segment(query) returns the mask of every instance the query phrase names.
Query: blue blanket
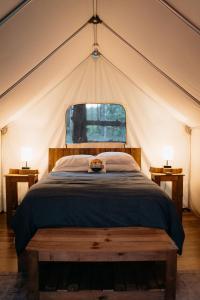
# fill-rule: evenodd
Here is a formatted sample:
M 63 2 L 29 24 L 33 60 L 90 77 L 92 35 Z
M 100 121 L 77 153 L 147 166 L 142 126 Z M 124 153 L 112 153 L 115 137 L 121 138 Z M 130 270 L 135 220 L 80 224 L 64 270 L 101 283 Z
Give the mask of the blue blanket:
M 184 239 L 184 232 L 173 203 L 169 198 L 157 185 L 147 178 L 140 172 L 115 172 L 103 174 L 102 173 L 66 172 L 61 172 L 57 173 L 50 173 L 47 177 L 36 184 L 29 190 L 20 206 L 18 208 L 12 222 L 12 227 L 15 233 L 16 241 L 16 249 L 18 254 L 22 252 L 38 228 L 59 227 L 123 227 L 138 226 L 164 229 L 175 242 L 181 252 Z

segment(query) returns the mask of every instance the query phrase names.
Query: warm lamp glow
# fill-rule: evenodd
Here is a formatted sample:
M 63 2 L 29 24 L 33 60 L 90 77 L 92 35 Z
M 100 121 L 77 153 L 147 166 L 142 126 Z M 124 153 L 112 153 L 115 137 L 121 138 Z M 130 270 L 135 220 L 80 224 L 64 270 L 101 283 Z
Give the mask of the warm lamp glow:
M 163 157 L 165 161 L 166 159 L 166 165 L 163 167 L 170 167 L 169 165 L 169 161 L 173 160 L 174 152 L 174 151 L 173 147 L 168 145 L 169 146 L 165 146 L 163 149 Z
M 25 162 L 25 166 L 21 168 L 25 168 L 27 169 L 31 167 L 28 167 L 28 161 L 29 163 L 32 159 L 32 148 L 28 147 L 22 147 L 21 150 L 21 161 L 24 162 Z

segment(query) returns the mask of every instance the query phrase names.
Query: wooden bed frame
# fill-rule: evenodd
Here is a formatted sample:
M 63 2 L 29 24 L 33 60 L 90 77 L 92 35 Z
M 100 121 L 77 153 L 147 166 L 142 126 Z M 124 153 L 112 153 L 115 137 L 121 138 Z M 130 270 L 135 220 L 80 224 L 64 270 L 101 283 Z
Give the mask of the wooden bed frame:
M 132 156 L 140 167 L 141 167 L 141 148 L 49 148 L 49 163 L 48 168 L 49 172 L 52 170 L 55 164 L 58 159 L 64 156 L 72 155 L 85 154 L 96 155 L 102 152 L 124 152 L 129 154 L 132 155 Z
M 176 265 L 177 247 L 164 230 L 156 229 L 131 227 L 129 228 L 115 228 L 115 236 L 119 242 L 118 245 L 112 242 L 113 237 L 109 230 L 113 231 L 112 228 L 103 229 L 105 228 L 97 229 L 93 228 L 87 229 L 73 228 L 39 229 L 27 246 L 24 257 L 22 254 L 19 262 L 27 264 L 25 269 L 28 273 L 28 299 L 34 300 L 61 299 L 77 300 L 82 299 L 93 300 L 91 299 L 124 300 L 134 299 L 141 300 L 149 299 L 152 300 L 160 299 L 171 300 L 175 300 L 176 288 Z M 124 292 L 116 291 L 103 293 L 105 291 L 88 291 L 70 292 L 68 291 L 48 293 L 39 291 L 39 262 L 47 261 L 52 262 L 61 261 L 65 262 L 76 261 L 82 262 L 86 261 L 90 261 L 94 263 L 98 261 L 153 261 L 166 261 L 165 290 L 155 291 L 136 291 Z M 141 148 L 49 148 L 49 171 L 51 171 L 58 159 L 64 156 L 79 154 L 87 154 L 96 155 L 102 152 L 124 152 L 133 156 L 140 167 L 141 165 Z M 132 239 L 127 249 L 124 249 L 124 239 L 130 230 Z M 102 243 L 109 241 L 109 247 L 101 250 L 98 245 L 100 235 L 102 238 Z M 72 245 L 69 240 L 80 246 L 72 251 Z M 90 243 L 85 253 L 85 245 L 89 237 Z M 82 239 L 85 233 L 86 240 Z M 83 231 L 81 235 L 79 233 L 80 229 Z M 103 235 L 108 233 L 109 237 L 105 236 Z M 112 253 L 108 249 L 112 248 Z

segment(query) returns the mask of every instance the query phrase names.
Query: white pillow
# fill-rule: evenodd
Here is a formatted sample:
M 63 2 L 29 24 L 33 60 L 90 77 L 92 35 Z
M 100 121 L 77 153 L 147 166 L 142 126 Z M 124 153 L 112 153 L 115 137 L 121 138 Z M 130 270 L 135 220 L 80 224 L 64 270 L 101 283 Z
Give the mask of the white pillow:
M 136 169 L 134 165 L 122 164 L 115 165 L 113 164 L 108 164 L 106 168 L 106 171 L 109 172 L 126 172 L 135 171 Z
M 88 171 L 88 164 L 89 158 L 91 158 L 94 156 L 90 155 L 86 155 L 82 154 L 84 155 L 75 155 L 65 156 L 59 159 L 56 163 L 52 171 L 52 172 L 67 171 L 72 171 L 70 172 L 77 171 Z
M 140 168 L 136 161 L 134 159 L 130 154 L 123 152 L 104 152 L 97 155 L 96 158 L 104 159 L 106 163 L 106 170 L 109 171 L 120 171 L 118 172 L 125 171 L 131 171 L 140 170 Z

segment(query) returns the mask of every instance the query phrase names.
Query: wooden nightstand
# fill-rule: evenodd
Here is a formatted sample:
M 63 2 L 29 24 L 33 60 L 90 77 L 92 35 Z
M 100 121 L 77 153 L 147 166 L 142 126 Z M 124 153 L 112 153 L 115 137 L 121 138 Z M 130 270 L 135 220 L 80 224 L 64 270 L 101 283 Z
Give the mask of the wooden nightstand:
M 172 200 L 174 201 L 179 217 L 182 223 L 182 215 L 183 197 L 183 178 L 184 174 L 180 173 L 182 172 L 182 169 L 180 168 L 173 168 L 166 170 L 167 169 L 159 168 L 155 168 L 151 167 L 150 169 L 151 175 L 151 179 L 160 186 L 161 181 L 170 182 L 172 182 Z M 157 171 L 161 170 L 162 171 L 162 169 L 164 170 L 162 172 L 159 173 L 154 171 L 159 170 Z
M 5 175 L 6 181 L 6 198 L 7 218 L 7 224 L 10 228 L 11 222 L 11 220 L 13 213 L 16 209 L 18 205 L 18 196 L 17 183 L 20 182 L 27 182 L 29 187 L 29 188 L 38 181 L 38 170 L 22 169 L 10 169 L 8 174 Z

